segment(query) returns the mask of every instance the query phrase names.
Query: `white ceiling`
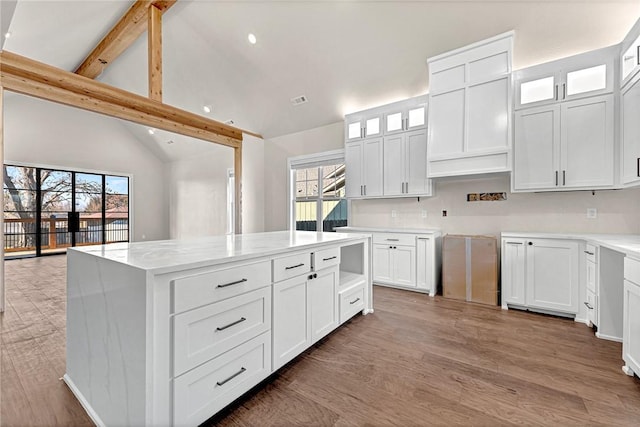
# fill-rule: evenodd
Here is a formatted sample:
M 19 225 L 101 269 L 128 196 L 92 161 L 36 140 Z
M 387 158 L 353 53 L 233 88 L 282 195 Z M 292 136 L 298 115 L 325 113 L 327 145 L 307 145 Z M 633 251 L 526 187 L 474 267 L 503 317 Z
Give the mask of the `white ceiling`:
M 512 29 L 516 32 L 514 58 L 515 69 L 589 50 L 618 43 L 640 16 L 640 0 L 575 0 L 429 1 L 234 1 L 180 0 L 164 15 L 163 28 L 164 56 L 164 102 L 201 114 L 204 103 L 214 106 L 210 117 L 222 121 L 233 119 L 236 125 L 262 134 L 268 138 L 321 126 L 341 120 L 344 114 L 428 92 L 427 58 Z M 19 0 L 10 25 L 11 37 L 4 42 L 4 49 L 69 70 L 74 69 L 130 5 L 130 1 L 39 1 Z M 99 80 L 141 94 L 147 93 L 146 37 L 142 36 L 134 45 L 104 71 Z M 310 103 L 294 107 L 289 98 L 306 94 Z M 248 44 L 247 35 L 251 31 L 259 39 L 256 45 Z

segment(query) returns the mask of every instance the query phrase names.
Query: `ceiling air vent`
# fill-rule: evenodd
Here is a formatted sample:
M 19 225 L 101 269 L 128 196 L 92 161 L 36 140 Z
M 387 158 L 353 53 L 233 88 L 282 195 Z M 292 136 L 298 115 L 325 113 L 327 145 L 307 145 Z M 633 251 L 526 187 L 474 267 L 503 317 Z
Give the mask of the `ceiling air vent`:
M 306 96 L 302 95 L 297 97 L 291 98 L 291 104 L 295 106 L 303 104 L 308 102 L 308 98 Z
M 234 121 L 231 119 L 227 120 L 223 123 L 225 124 L 228 125 L 232 125 L 230 126 L 234 125 Z

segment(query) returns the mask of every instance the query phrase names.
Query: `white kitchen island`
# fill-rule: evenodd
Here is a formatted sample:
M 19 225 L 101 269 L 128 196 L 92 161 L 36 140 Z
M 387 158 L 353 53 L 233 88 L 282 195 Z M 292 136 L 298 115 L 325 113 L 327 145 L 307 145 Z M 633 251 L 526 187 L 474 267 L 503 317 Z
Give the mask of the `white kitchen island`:
M 353 234 L 283 231 L 279 232 L 210 237 L 198 239 L 132 243 L 69 249 L 67 277 L 67 369 L 64 379 L 97 425 L 199 425 L 357 313 L 372 312 L 370 236 Z

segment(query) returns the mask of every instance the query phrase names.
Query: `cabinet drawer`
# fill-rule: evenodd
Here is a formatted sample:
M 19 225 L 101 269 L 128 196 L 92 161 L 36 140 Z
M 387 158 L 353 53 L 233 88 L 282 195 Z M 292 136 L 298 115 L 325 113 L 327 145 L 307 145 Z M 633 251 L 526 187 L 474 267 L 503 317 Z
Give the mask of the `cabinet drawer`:
M 273 261 L 273 281 L 278 282 L 290 278 L 305 274 L 311 271 L 311 253 L 302 253 L 275 259 Z
M 592 291 L 587 291 L 587 301 L 584 303 L 587 308 L 587 317 L 592 324 L 597 326 L 598 322 L 598 302 L 597 297 Z
M 640 285 L 640 260 L 632 259 L 628 257 L 624 257 L 624 277 L 625 279 L 638 285 Z
M 174 380 L 174 425 L 198 425 L 203 422 L 268 376 L 271 371 L 271 332 L 266 332 L 207 363 L 179 377 Z
M 222 300 L 266 286 L 270 285 L 271 270 L 269 261 L 247 264 L 230 268 L 217 270 L 212 272 L 173 280 L 174 301 L 173 312 L 177 313 L 214 302 Z
M 268 286 L 258 290 L 184 313 L 176 315 L 174 319 L 174 377 L 193 368 L 270 329 L 271 321 L 271 290 Z
M 597 253 L 598 247 L 587 243 L 586 247 L 585 252 L 584 250 L 586 260 L 595 263 L 597 263 Z
M 340 264 L 340 248 L 338 247 L 317 251 L 313 255 L 313 260 L 314 270 L 318 271 L 328 267 Z
M 415 235 L 408 234 L 394 233 L 373 233 L 373 244 L 398 245 L 406 245 L 415 246 L 416 242 L 416 238 Z
M 344 291 L 340 293 L 340 322 L 341 324 L 359 312 L 363 310 L 365 306 L 364 301 L 364 287 L 358 286 Z

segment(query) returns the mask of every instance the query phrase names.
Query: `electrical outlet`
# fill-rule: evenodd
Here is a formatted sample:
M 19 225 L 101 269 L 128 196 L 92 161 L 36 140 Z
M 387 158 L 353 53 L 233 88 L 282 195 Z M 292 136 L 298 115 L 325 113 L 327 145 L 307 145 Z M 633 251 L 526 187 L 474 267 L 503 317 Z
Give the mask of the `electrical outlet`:
M 421 213 L 421 217 L 423 218 L 427 218 L 427 210 L 422 210 Z
M 397 212 L 396 210 L 392 210 L 391 212 L 391 216 L 392 218 L 396 218 L 397 216 Z
M 588 208 L 587 211 L 587 215 L 586 213 L 587 218 L 592 219 L 598 218 L 597 217 L 597 209 L 595 208 Z
M 447 210 L 442 210 L 442 216 L 445 217 L 447 216 Z

